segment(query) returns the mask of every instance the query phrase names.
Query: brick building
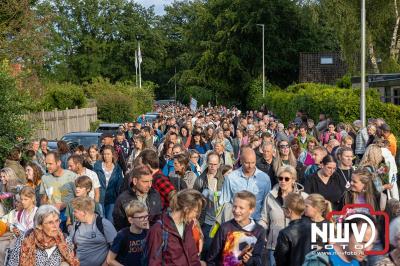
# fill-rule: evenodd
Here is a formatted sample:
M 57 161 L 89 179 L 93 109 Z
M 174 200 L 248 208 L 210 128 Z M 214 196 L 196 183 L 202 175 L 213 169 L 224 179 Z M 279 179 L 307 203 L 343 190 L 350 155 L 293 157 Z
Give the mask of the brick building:
M 347 66 L 343 60 L 342 60 L 339 52 L 319 52 L 315 53 L 300 53 L 299 76 L 299 82 L 312 82 L 330 84 L 335 84 L 337 80 L 343 77 L 347 72 Z

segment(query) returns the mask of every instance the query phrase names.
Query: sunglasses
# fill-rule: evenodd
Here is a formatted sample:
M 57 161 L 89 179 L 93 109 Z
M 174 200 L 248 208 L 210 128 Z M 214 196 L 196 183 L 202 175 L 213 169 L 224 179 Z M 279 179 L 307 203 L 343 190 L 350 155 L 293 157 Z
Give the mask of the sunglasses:
M 282 149 L 285 148 L 289 148 L 289 145 L 280 145 L 278 146 Z
M 279 179 L 278 177 L 279 181 L 283 181 L 284 180 L 286 182 L 288 182 L 292 179 L 289 177 L 279 177 Z

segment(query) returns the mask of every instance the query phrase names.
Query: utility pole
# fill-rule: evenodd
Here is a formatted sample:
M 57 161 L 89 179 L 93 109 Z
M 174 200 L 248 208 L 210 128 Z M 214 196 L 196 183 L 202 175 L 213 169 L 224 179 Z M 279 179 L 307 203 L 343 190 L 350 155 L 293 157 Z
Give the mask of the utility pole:
M 362 123 L 362 125 L 363 129 L 366 125 L 366 112 L 365 83 L 366 77 L 365 68 L 366 46 L 366 17 L 365 0 L 361 0 L 361 84 L 360 105 L 360 119 Z
M 175 70 L 174 85 L 174 91 L 175 105 L 177 102 L 177 88 L 176 77 L 177 79 L 176 74 L 176 64 L 175 66 Z
M 261 26 L 262 28 L 262 62 L 263 82 L 263 99 L 265 96 L 265 48 L 264 44 L 265 42 L 265 24 L 257 24 L 257 26 Z
M 136 38 L 138 42 L 138 64 L 139 84 L 139 88 L 141 88 L 142 81 L 141 78 L 141 69 L 142 57 L 140 47 L 140 43 L 141 35 L 136 35 Z

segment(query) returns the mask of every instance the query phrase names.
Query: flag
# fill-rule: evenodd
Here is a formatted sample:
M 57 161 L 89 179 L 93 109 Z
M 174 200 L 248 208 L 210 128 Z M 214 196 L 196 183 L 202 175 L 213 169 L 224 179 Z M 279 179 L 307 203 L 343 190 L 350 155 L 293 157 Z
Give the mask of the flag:
M 137 70 L 138 66 L 138 53 L 136 49 L 135 51 L 135 67 Z
M 137 51 L 138 57 L 138 65 L 142 63 L 142 57 L 140 47 L 139 45 L 138 49 L 138 53 Z
M 191 98 L 190 104 L 190 108 L 193 112 L 196 111 L 197 107 L 197 100 L 195 98 Z

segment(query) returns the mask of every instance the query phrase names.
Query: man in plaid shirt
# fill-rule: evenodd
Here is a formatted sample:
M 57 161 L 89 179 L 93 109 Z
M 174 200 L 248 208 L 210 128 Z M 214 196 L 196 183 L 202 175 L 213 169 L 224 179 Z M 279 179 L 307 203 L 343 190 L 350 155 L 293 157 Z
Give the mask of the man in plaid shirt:
M 176 191 L 175 188 L 168 178 L 168 177 L 164 176 L 162 172 L 159 168 L 159 162 L 157 154 L 154 150 L 148 149 L 142 151 L 139 156 L 142 164 L 148 166 L 151 170 L 153 174 L 153 180 L 152 187 L 157 191 L 158 191 L 161 197 L 163 211 L 169 207 L 169 201 Z

